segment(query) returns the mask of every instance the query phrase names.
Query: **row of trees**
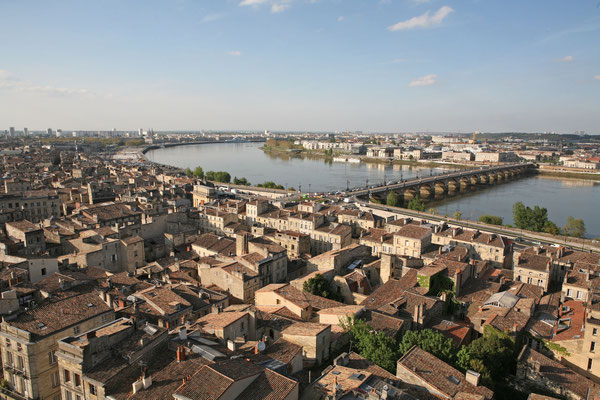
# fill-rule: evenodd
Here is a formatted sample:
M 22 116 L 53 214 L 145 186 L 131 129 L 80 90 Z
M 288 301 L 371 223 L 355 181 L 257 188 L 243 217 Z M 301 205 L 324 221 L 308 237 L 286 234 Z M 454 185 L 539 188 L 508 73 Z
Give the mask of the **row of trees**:
M 586 233 L 585 222 L 581 219 L 576 219 L 571 216 L 568 217 L 564 227 L 560 228 L 548 218 L 548 212 L 546 208 L 537 206 L 537 205 L 532 208 L 525 206 L 522 202 L 518 202 L 513 205 L 513 217 L 514 223 L 517 228 L 538 232 L 543 232 L 555 235 L 564 234 L 562 235 L 584 238 Z M 503 218 L 498 216 L 485 214 L 479 217 L 479 222 L 495 225 L 503 225 Z M 422 212 L 425 211 L 425 203 L 417 195 L 409 201 L 407 208 L 413 210 Z M 399 207 L 403 205 L 398 194 L 391 190 L 386 197 L 386 203 L 388 206 Z M 454 215 L 454 219 L 461 219 L 462 214 L 458 210 Z M 437 214 L 437 210 L 431 209 L 432 214 Z
M 199 166 L 192 171 L 190 168 L 186 168 L 185 172 L 186 176 L 191 177 L 195 177 L 199 179 L 205 179 L 211 181 L 226 183 L 231 183 L 231 176 L 228 172 L 224 171 L 208 171 L 204 172 L 202 168 Z M 240 178 L 238 181 L 242 180 L 246 182 L 248 181 L 244 178 Z
M 416 345 L 456 368 L 464 372 L 469 369 L 480 373 L 483 384 L 493 389 L 496 385 L 503 384 L 508 376 L 516 370 L 517 344 L 507 333 L 501 332 L 490 326 L 485 327 L 483 336 L 460 349 L 456 348 L 451 340 L 438 331 L 427 329 L 415 331 L 407 331 L 400 339 L 391 337 L 382 332 L 373 330 L 364 320 L 348 318 L 344 326 L 345 330 L 351 335 L 352 343 L 361 355 L 390 372 L 395 373 L 397 360 Z
M 258 184 L 257 187 L 269 188 L 270 189 L 276 189 L 285 190 L 284 186 L 271 181 L 268 181 L 261 184 Z
M 514 223 L 517 228 L 538 232 L 543 232 L 555 235 L 564 234 L 562 235 L 577 237 L 581 238 L 585 237 L 586 231 L 585 224 L 582 219 L 576 219 L 571 216 L 568 217 L 565 226 L 561 229 L 553 222 L 549 220 L 547 208 L 536 206 L 532 208 L 525 206 L 522 202 L 518 202 L 513 205 L 513 217 Z

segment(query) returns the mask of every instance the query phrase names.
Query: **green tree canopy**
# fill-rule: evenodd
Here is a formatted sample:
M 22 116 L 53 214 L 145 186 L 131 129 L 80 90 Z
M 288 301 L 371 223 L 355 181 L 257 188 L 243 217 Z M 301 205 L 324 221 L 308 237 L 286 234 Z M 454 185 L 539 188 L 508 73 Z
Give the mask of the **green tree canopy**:
M 282 190 L 286 189 L 282 186 L 284 185 L 279 185 L 274 182 L 270 181 L 268 181 L 261 184 L 256 185 L 259 187 L 261 187 L 273 189 L 278 189 Z
M 401 205 L 400 200 L 398 194 L 394 191 L 390 191 L 387 196 L 386 201 L 386 203 L 388 206 L 397 207 Z
M 486 215 L 481 215 L 479 218 L 479 222 L 495 225 L 501 225 L 503 224 L 503 220 L 501 217 L 493 215 L 489 215 L 485 214 Z
M 228 183 L 232 180 L 230 174 L 224 171 L 207 171 L 205 175 L 206 179 L 212 181 L 220 182 L 224 183 Z
M 244 176 L 240 178 L 234 177 L 233 183 L 237 185 L 244 185 L 249 186 L 251 185 Z
M 422 212 L 425 211 L 425 205 L 421 200 L 418 194 L 412 199 L 410 200 L 407 207 L 409 209 Z
M 548 213 L 547 209 L 536 205 L 532 208 L 525 206 L 522 202 L 518 202 L 513 205 L 513 219 L 516 227 L 537 232 L 551 232 L 554 230 L 548 218 Z
M 446 362 L 451 363 L 454 358 L 456 352 L 451 339 L 446 337 L 440 332 L 429 329 L 422 329 L 424 330 L 412 331 L 407 331 L 402 338 L 399 344 L 399 353 L 403 355 L 415 345 Z
M 462 212 L 457 210 L 453 215 L 454 219 L 460 220 L 462 217 Z
M 319 296 L 330 299 L 337 300 L 338 298 L 337 294 L 332 289 L 330 284 L 328 280 L 324 278 L 321 274 L 316 274 L 315 276 L 305 281 L 303 285 L 303 291 Z
M 349 318 L 347 323 L 344 327 L 350 334 L 352 342 L 358 351 L 360 355 L 394 374 L 396 367 L 396 362 L 398 358 L 397 346 L 395 340 L 381 331 L 376 332 L 361 319 L 353 319 Z
M 198 166 L 199 167 L 196 167 L 193 173 L 193 174 L 196 178 L 200 178 L 200 179 L 204 178 L 204 172 L 202 168 Z
M 585 237 L 586 231 L 585 223 L 583 219 L 576 219 L 571 216 L 567 218 L 566 224 L 563 229 L 564 234 L 570 236 L 581 238 Z
M 464 370 L 471 369 L 481 374 L 483 383 L 487 386 L 492 387 L 496 383 L 500 382 L 505 379 L 508 375 L 514 372 L 516 360 L 515 345 L 515 341 L 510 337 L 508 333 L 501 332 L 490 326 L 486 326 L 482 337 L 471 342 L 468 346 L 464 346 L 457 354 L 457 365 Z

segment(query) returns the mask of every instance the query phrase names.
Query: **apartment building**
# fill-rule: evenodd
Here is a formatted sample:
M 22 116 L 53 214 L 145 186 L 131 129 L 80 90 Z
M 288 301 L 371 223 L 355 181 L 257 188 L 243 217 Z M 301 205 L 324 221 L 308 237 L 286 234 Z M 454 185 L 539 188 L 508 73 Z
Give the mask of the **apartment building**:
M 68 336 L 77 335 L 100 326 L 114 319 L 114 311 L 94 292 L 75 294 L 55 302 L 51 301 L 18 314 L 14 319 L 4 321 L 0 323 L 0 350 L 2 355 L 3 373 L 9 384 L 9 389 L 2 393 L 11 399 L 35 398 L 61 400 L 60 377 L 57 359 L 55 353 L 58 347 L 58 341 Z
M 76 336 L 71 336 L 61 339 L 58 343 L 58 348 L 55 354 L 58 362 L 58 368 L 62 398 L 74 400 L 81 399 L 108 400 L 113 398 L 114 393 L 123 389 L 118 386 L 123 384 L 122 377 L 131 375 L 140 371 L 140 365 L 147 365 L 156 355 L 158 350 L 165 345 L 168 339 L 167 329 L 149 324 L 137 327 L 135 320 L 127 318 L 120 318 Z M 143 376 L 143 384 L 148 385 L 152 377 Z

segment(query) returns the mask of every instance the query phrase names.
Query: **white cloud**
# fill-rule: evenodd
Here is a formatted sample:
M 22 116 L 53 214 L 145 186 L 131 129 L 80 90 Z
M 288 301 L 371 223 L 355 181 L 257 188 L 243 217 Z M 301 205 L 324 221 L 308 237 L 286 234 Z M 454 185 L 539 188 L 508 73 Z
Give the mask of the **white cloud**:
M 271 12 L 274 13 L 279 13 L 284 11 L 290 7 L 289 1 L 282 1 L 280 2 L 274 2 L 271 7 Z
M 432 74 L 421 77 L 417 78 L 416 78 L 411 81 L 408 86 L 411 87 L 429 86 L 435 84 L 436 82 L 437 75 L 433 74 Z
M 224 17 L 224 14 L 220 13 L 217 13 L 213 14 L 208 14 L 204 16 L 201 20 L 202 23 L 205 23 L 215 21 Z
M 265 5 L 270 5 L 271 13 L 279 13 L 284 11 L 291 7 L 293 0 L 242 0 L 239 4 L 239 6 L 256 6 L 254 7 Z M 317 1 L 309 1 L 309 3 L 314 3 Z
M 443 6 L 431 16 L 430 11 L 428 11 L 421 15 L 407 20 L 399 22 L 386 28 L 391 31 L 407 30 L 417 28 L 427 28 L 436 25 L 440 24 L 448 15 L 454 11 L 451 7 L 447 6 Z
M 415 3 L 420 4 L 428 3 L 431 0 L 413 0 Z
M 600 80 L 600 75 L 597 75 L 595 76 L 594 77 L 595 80 Z
M 231 56 L 240 56 L 242 55 L 241 51 L 229 51 L 227 54 Z
M 25 93 L 34 93 L 58 96 L 75 95 L 93 95 L 95 94 L 87 89 L 84 89 L 59 87 L 48 85 L 39 85 L 22 80 L 10 74 L 8 71 L 0 70 L 0 90 L 4 89 L 16 92 Z
M 563 62 L 572 62 L 574 61 L 574 57 L 570 55 L 568 56 L 566 56 L 558 60 L 558 61 Z
M 239 6 L 255 6 L 263 4 L 268 2 L 270 0 L 242 0 L 239 4 Z
M 344 16 L 339 16 L 337 19 L 338 22 L 341 22 L 345 19 Z

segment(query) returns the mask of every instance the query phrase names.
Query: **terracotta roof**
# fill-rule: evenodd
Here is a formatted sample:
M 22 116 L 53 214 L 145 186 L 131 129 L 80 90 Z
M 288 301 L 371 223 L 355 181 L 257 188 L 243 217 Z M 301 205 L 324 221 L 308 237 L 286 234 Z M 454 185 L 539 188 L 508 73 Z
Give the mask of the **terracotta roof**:
M 57 302 L 50 302 L 36 308 L 31 309 L 21 314 L 14 320 L 4 322 L 7 324 L 29 332 L 36 338 L 43 337 L 53 334 L 58 331 L 68 328 L 98 315 L 111 313 L 112 309 L 105 303 L 96 292 L 89 292 L 62 299 Z
M 436 357 L 414 345 L 407 353 L 398 360 L 397 365 L 398 369 L 402 368 L 407 373 L 411 374 L 414 378 L 430 385 L 434 387 L 446 396 L 453 397 L 462 392 L 482 395 L 484 399 L 492 399 L 494 393 L 486 387 L 482 386 L 475 386 L 466 381 L 464 374 L 449 365 Z
M 417 272 L 414 270 L 410 270 L 399 280 L 393 278 L 389 280 L 374 291 L 373 294 L 361 302 L 362 305 L 371 310 L 378 309 L 378 308 L 395 300 L 399 297 L 399 293 L 403 290 L 413 287 L 417 285 Z
M 283 335 L 306 336 L 316 336 L 322 332 L 326 330 L 331 328 L 331 326 L 323 324 L 307 322 L 298 322 L 285 329 L 282 333 Z
M 559 362 L 549 358 L 526 345 L 525 344 L 518 358 L 519 364 L 523 364 L 534 370 L 539 366 L 539 372 L 535 373 L 546 379 L 562 386 L 563 388 L 576 394 L 582 398 L 587 398 L 588 390 L 592 388 L 592 394 L 600 390 L 600 386 L 594 383 L 590 380 L 577 373 Z M 544 385 L 541 381 L 539 384 Z

